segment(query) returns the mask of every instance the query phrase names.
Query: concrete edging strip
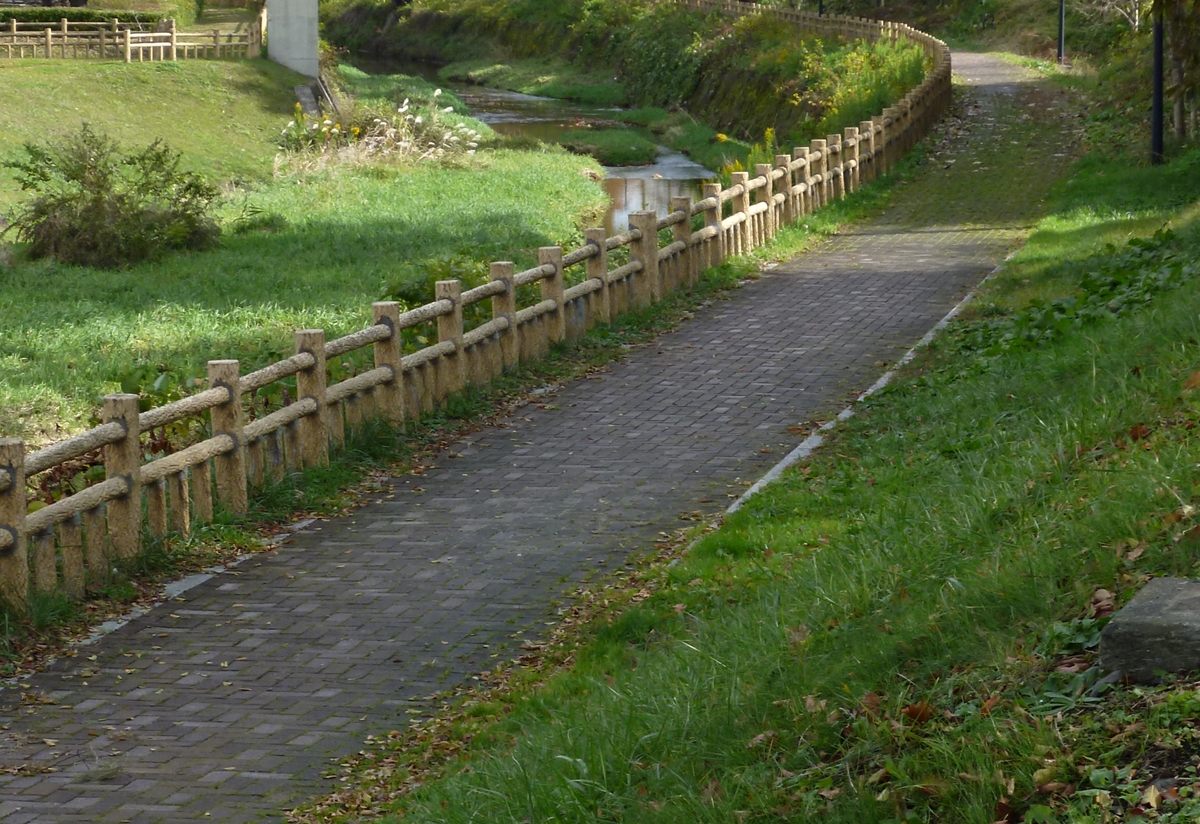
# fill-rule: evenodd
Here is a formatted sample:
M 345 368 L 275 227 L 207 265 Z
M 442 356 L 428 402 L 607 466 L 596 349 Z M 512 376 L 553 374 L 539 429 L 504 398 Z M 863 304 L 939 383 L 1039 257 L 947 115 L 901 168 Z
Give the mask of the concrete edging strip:
M 889 384 L 900 369 L 911 361 L 921 349 L 928 345 L 963 309 L 974 298 L 980 287 L 993 277 L 1003 266 L 997 266 L 910 349 L 905 354 L 898 362 L 833 419 L 826 422 L 774 466 L 726 509 L 724 514 L 728 516 L 738 511 L 748 499 L 781 477 L 785 470 L 810 456 L 824 441 L 824 433 L 853 416 L 857 405 Z

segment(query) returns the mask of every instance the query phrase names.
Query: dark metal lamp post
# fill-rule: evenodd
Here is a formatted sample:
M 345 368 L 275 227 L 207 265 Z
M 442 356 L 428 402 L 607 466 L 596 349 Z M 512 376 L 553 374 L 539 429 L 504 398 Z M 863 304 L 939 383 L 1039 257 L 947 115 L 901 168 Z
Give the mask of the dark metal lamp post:
M 1151 163 L 1157 165 L 1163 163 L 1164 147 L 1164 94 L 1163 81 L 1164 59 L 1164 30 L 1161 4 L 1156 11 L 1153 30 L 1153 75 L 1151 125 Z
M 1057 61 L 1061 66 L 1065 60 L 1065 0 L 1059 0 L 1058 32 L 1057 55 Z

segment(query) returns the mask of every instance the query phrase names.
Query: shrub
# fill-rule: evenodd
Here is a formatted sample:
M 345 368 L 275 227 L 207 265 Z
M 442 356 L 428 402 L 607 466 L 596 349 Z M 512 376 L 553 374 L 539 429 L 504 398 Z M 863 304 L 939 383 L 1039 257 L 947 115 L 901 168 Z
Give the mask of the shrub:
M 52 257 L 64 262 L 112 269 L 151 258 L 173 249 L 202 249 L 216 244 L 220 230 L 210 212 L 217 191 L 196 174 L 180 170 L 180 155 L 159 139 L 144 149 L 124 152 L 116 142 L 84 125 L 78 132 L 43 147 L 28 143 L 24 147 L 27 158 L 3 164 L 13 169 L 23 190 L 36 193 L 33 199 L 18 209 L 10 229 L 15 230 L 18 239 L 28 243 L 28 254 L 33 258 Z

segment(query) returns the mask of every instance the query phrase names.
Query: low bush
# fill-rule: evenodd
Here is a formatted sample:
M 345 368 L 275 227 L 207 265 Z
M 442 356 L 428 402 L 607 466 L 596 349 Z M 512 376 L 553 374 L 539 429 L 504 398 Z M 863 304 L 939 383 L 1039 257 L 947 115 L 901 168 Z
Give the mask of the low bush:
M 138 23 L 151 28 L 166 17 L 162 14 L 151 12 L 95 10 L 76 8 L 65 9 L 60 7 L 15 7 L 0 9 L 0 23 L 7 24 L 11 19 L 21 23 L 46 23 L 59 24 L 63 17 L 74 23 L 110 23 L 114 18 L 123 23 Z
M 218 242 L 220 231 L 210 211 L 217 191 L 197 174 L 180 169 L 180 155 L 160 139 L 141 150 L 123 151 L 119 144 L 85 124 L 79 131 L 45 147 L 25 143 L 26 158 L 4 163 L 13 170 L 23 191 L 34 192 L 33 200 L 18 208 L 10 228 L 20 241 L 28 243 L 27 253 L 34 258 L 51 257 L 63 262 L 112 269 L 159 256 L 168 250 L 208 248 Z

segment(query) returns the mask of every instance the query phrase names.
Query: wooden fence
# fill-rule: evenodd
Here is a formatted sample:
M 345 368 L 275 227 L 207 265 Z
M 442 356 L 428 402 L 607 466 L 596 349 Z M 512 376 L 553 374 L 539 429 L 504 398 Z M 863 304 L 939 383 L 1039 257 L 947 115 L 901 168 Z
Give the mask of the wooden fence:
M 933 67 L 919 87 L 873 119 L 780 155 L 750 172 L 734 173 L 730 188 L 706 183 L 701 201 L 673 197 L 667 216 L 643 211 L 630 215 L 628 231 L 609 237 L 603 229 L 587 229 L 585 246 L 568 252 L 555 246 L 538 250 L 538 266 L 517 273 L 512 262 L 492 262 L 489 283 L 464 291 L 458 279 L 436 283 L 436 301 L 404 313 L 393 301 L 373 304 L 373 325 L 331 342 L 320 329 L 296 331 L 294 356 L 244 375 L 237 359 L 208 362 L 209 389 L 165 406 L 140 412 L 138 395 L 118 394 L 105 397 L 102 426 L 29 454 L 19 439 L 0 439 L 0 594 L 8 604 L 24 609 L 31 591 L 83 597 L 86 580 L 105 580 L 115 560 L 131 559 L 141 552 L 143 523 L 152 535 L 189 534 L 193 523 L 211 520 L 215 501 L 234 514 L 247 511 L 248 490 L 291 471 L 324 463 L 367 418 L 380 417 L 396 426 L 434 408 L 469 384 L 483 385 L 521 361 L 543 357 L 549 346 L 692 284 L 703 269 L 769 241 L 778 230 L 888 172 L 906 150 L 922 138 L 951 102 L 950 59 L 945 44 L 901 26 L 824 17 L 818 25 L 860 29 L 874 36 L 907 36 L 926 45 Z M 30 478 L 102 449 L 106 480 L 34 511 L 29 511 L 26 486 Z M 143 436 L 164 425 L 207 415 L 209 437 L 180 451 L 145 462 Z M 256 420 L 247 420 L 244 397 L 294 375 L 296 400 Z M 327 361 L 372 346 L 374 368 L 334 384 L 327 383 Z M 419 327 L 429 328 L 438 341 L 406 356 L 402 353 L 401 332 Z M 490 300 L 491 319 L 466 330 L 464 308 Z M 683 0 L 690 5 L 744 12 L 742 6 L 715 0 Z M 518 306 L 518 289 L 538 285 L 538 295 L 532 305 Z M 627 249 L 627 263 L 610 267 L 609 255 Z
M 63 18 L 57 23 L 20 23 L 12 19 L 0 32 L 0 55 L 10 58 L 75 58 L 122 59 L 126 62 L 153 60 L 173 60 L 193 58 L 249 58 L 261 55 L 265 20 L 265 8 L 259 12 L 253 25 L 245 32 L 177 32 L 174 19 L 167 21 L 163 31 L 148 31 L 138 24 L 120 23 L 115 19 L 108 23 L 82 23 Z

